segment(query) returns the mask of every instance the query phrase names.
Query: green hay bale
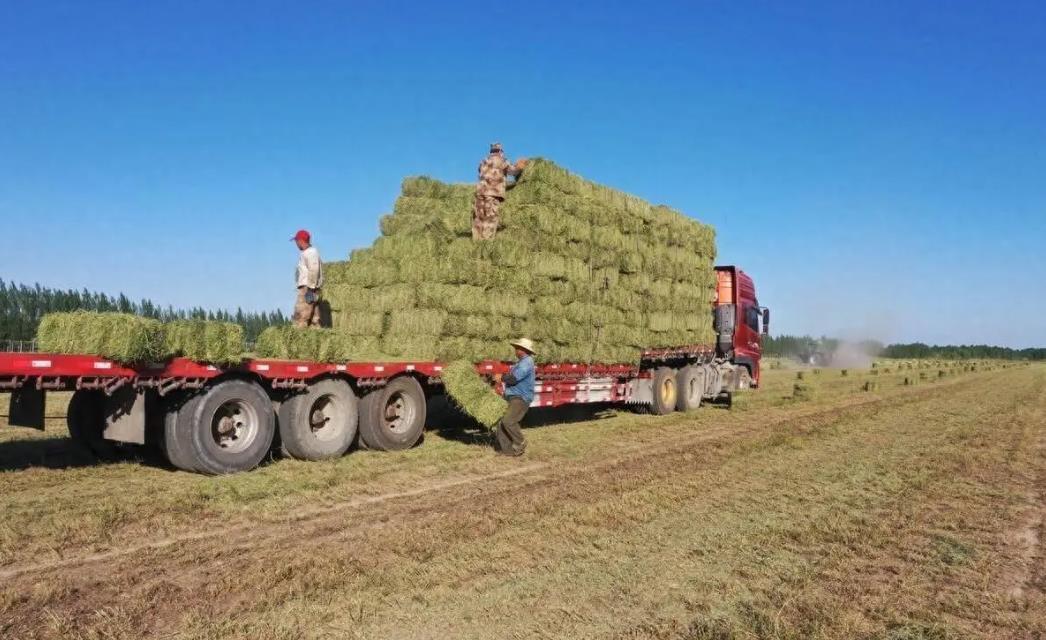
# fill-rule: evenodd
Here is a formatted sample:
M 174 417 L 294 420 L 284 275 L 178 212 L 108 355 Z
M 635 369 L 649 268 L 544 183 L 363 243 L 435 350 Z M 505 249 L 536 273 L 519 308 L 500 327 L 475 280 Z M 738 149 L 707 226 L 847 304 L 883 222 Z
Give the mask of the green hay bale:
M 476 372 L 475 368 L 468 360 L 457 360 L 444 367 L 441 377 L 449 396 L 462 410 L 478 422 L 489 427 L 494 427 L 504 415 L 507 409 L 507 402 L 495 392 L 488 382 Z
M 438 337 L 430 335 L 401 335 L 389 334 L 381 339 L 381 346 L 382 352 L 387 354 L 391 360 L 433 361 L 438 359 Z
M 400 284 L 400 276 L 397 263 L 391 260 L 383 259 L 366 254 L 365 256 L 351 259 L 345 268 L 339 270 L 338 279 L 331 284 L 348 284 L 369 287 Z
M 381 312 L 351 311 L 332 314 L 332 328 L 343 334 L 353 336 L 377 336 L 383 333 L 385 314 Z
M 448 315 L 445 311 L 425 309 L 409 309 L 411 310 L 394 311 L 388 314 L 388 322 L 385 335 L 392 336 L 437 336 L 443 333 L 443 326 Z
M 195 361 L 216 364 L 229 364 L 241 362 L 245 349 L 244 332 L 242 326 L 232 323 L 192 319 L 172 321 L 164 325 L 165 351 L 172 355 L 185 357 Z
M 513 327 L 512 318 L 498 315 L 474 315 L 452 314 L 447 317 L 444 326 L 443 331 L 446 336 L 457 337 L 486 338 L 493 337 L 501 339 L 510 337 L 517 332 Z
M 417 303 L 417 295 L 416 288 L 409 284 L 395 284 L 369 288 L 352 285 L 335 285 L 327 286 L 324 291 L 324 298 L 330 303 L 332 310 L 336 312 L 351 311 L 361 311 L 384 312 L 406 309 L 415 307 Z
M 370 339 L 347 335 L 331 329 L 299 328 L 288 325 L 265 328 L 259 336 L 255 344 L 255 353 L 262 358 L 327 362 L 332 363 L 349 361 L 374 350 Z
M 792 399 L 799 401 L 808 401 L 813 400 L 816 396 L 816 389 L 812 384 L 797 381 L 793 386 Z
M 37 342 L 40 350 L 44 352 L 93 355 L 125 363 L 133 363 L 167 359 L 170 355 L 165 346 L 163 325 L 158 321 L 128 314 L 78 311 L 74 312 L 45 314 L 42 318 L 37 331 Z

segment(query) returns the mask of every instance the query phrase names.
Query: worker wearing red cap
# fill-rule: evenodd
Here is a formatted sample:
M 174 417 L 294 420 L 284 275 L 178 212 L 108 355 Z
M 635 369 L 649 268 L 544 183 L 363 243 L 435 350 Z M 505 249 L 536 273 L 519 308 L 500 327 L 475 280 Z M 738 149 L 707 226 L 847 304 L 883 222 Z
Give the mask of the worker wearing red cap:
M 318 250 L 311 245 L 311 234 L 303 229 L 298 231 L 292 239 L 300 251 L 299 260 L 296 271 L 296 278 L 297 296 L 294 308 L 293 321 L 295 326 L 300 328 L 320 326 L 319 302 L 323 283 L 323 268 Z

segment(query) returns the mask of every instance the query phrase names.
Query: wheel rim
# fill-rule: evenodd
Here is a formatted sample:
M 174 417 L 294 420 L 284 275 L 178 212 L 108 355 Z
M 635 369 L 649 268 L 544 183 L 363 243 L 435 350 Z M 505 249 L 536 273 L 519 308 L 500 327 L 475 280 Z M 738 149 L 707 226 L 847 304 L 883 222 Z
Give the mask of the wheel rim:
M 336 439 L 346 421 L 347 416 L 345 407 L 331 394 L 324 394 L 314 400 L 309 409 L 309 424 L 310 430 L 316 439 L 322 441 L 330 441 Z
M 661 387 L 661 394 L 665 404 L 668 405 L 674 405 L 676 400 L 676 386 L 674 380 L 666 377 L 663 381 Z
M 687 397 L 691 404 L 695 404 L 700 398 L 701 391 L 698 376 L 691 376 L 688 381 Z
M 386 429 L 395 434 L 401 435 L 409 432 L 417 414 L 418 409 L 412 397 L 400 391 L 396 391 L 390 395 L 386 402 L 383 414 L 383 422 Z
M 260 422 L 259 417 L 253 406 L 242 400 L 234 399 L 227 401 L 218 407 L 211 420 L 211 434 L 215 444 L 224 451 L 231 453 L 241 452 L 250 446 L 256 437 L 260 429 Z

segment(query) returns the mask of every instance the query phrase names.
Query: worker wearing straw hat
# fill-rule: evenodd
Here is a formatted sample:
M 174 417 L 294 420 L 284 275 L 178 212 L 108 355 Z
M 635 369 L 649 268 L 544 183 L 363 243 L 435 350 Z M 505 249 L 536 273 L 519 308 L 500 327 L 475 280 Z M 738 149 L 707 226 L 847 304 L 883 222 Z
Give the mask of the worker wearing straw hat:
M 524 453 L 526 445 L 520 424 L 534 398 L 535 380 L 535 365 L 533 357 L 535 353 L 533 342 L 526 337 L 509 343 L 514 347 L 518 362 L 501 378 L 505 386 L 504 397 L 508 402 L 508 407 L 496 430 L 494 446 L 499 454 L 519 456 Z

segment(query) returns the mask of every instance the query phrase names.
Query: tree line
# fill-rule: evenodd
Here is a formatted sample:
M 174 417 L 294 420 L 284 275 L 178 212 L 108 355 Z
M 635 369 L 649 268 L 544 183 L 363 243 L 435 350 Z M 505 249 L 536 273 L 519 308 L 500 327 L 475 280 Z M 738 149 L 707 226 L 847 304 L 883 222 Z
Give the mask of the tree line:
M 246 339 L 252 342 L 265 327 L 288 323 L 288 318 L 279 310 L 268 312 L 246 312 L 239 308 L 234 312 L 226 310 L 208 310 L 198 307 L 187 309 L 176 309 L 171 306 L 163 307 L 147 299 L 132 300 L 122 293 L 112 296 L 99 292 L 53 289 L 36 284 L 31 286 L 6 282 L 0 278 L 0 342 L 13 341 L 30 341 L 35 339 L 37 327 L 42 316 L 47 313 L 79 310 L 128 313 L 165 321 L 180 319 L 203 319 L 233 322 L 244 327 Z
M 891 344 L 887 345 L 871 340 L 856 343 L 858 348 L 871 356 L 906 359 L 924 358 L 941 359 L 995 359 L 1018 360 L 1046 360 L 1046 348 L 1034 348 L 1016 349 L 987 345 L 929 345 L 922 343 Z M 763 355 L 783 357 L 799 357 L 804 359 L 815 352 L 833 353 L 842 342 L 837 339 L 826 337 L 815 338 L 811 336 L 780 335 L 763 337 Z

